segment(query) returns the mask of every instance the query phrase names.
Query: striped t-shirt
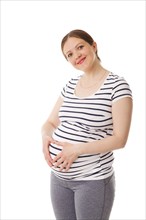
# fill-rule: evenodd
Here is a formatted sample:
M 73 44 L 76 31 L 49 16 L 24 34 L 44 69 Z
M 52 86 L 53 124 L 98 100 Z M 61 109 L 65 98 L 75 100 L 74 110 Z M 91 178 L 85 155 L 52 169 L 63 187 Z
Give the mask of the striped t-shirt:
M 53 139 L 60 141 L 74 143 L 85 143 L 97 140 L 100 140 L 113 134 L 112 107 L 112 103 L 124 97 L 132 97 L 132 94 L 128 84 L 124 78 L 114 74 L 110 72 L 101 87 L 92 95 L 85 98 L 80 98 L 75 95 L 75 88 L 77 83 L 81 76 L 76 77 L 71 79 L 62 90 L 61 95 L 64 101 L 60 109 L 59 114 L 60 124 L 53 134 Z M 114 159 L 113 152 L 105 152 L 107 153 L 89 154 L 80 155 L 73 163 L 69 170 L 67 172 L 61 171 L 57 168 L 52 167 L 52 171 L 59 177 L 68 180 L 94 180 L 103 179 L 109 177 L 113 172 L 113 168 L 112 164 Z M 50 152 L 52 159 L 63 149 L 59 146 L 52 144 L 50 146 Z

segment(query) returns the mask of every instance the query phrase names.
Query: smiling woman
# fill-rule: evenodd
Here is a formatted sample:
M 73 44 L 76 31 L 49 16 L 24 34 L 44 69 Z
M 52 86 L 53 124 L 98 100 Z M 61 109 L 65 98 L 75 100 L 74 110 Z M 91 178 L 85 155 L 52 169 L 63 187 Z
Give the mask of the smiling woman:
M 73 54 L 71 53 L 72 54 L 69 53 L 70 51 L 65 52 L 65 44 L 68 38 L 70 37 L 75 38 L 79 38 L 80 40 L 83 44 L 83 46 L 81 43 L 77 44 L 75 48 L 77 49 L 75 50 L 79 50 L 83 48 L 84 47 L 84 43 L 88 43 L 89 45 L 93 45 L 94 47 L 94 43 L 96 48 L 96 44 L 91 36 L 86 32 L 82 30 L 83 31 L 79 30 L 77 30 L 73 31 L 75 30 L 71 31 L 62 39 L 61 46 L 61 48 L 63 53 L 66 58 L 70 57 Z M 97 53 L 97 48 L 95 53 L 98 59 L 100 60 L 100 59 Z M 71 46 L 73 46 L 72 44 Z M 67 54 L 68 53 L 70 54 Z
M 51 124 L 46 125 L 53 129 L 58 128 L 62 125 L 63 130 L 54 129 L 59 146 L 55 143 L 51 143 L 50 150 L 51 155 L 50 160 L 47 154 L 48 146 L 46 148 L 46 161 L 54 160 L 58 153 L 62 153 L 58 149 L 63 149 L 62 154 L 71 154 L 73 150 L 71 143 L 76 150 L 75 140 L 93 138 L 101 139 L 106 133 L 110 135 L 111 130 L 104 131 L 104 127 L 96 129 L 92 127 L 94 120 L 101 125 L 105 125 L 111 110 L 108 99 L 103 95 L 110 92 L 110 87 L 114 86 L 113 95 L 121 92 L 116 90 L 116 74 L 124 76 L 132 90 L 134 106 L 132 116 L 132 122 L 127 143 L 125 149 L 112 151 L 115 158 L 112 165 L 114 169 L 116 180 L 116 194 L 110 218 L 115 219 L 129 220 L 146 219 L 145 214 L 145 132 L 145 61 L 145 1 L 43 1 L 39 1 L 1 1 L 1 118 L 1 219 L 29 220 L 40 219 L 55 219 L 50 196 L 50 173 L 55 174 L 54 186 L 57 191 L 60 186 L 57 181 L 63 179 L 59 176 L 64 174 L 68 179 L 73 169 L 82 175 L 84 171 L 84 161 L 86 166 L 87 157 L 78 156 L 77 160 L 82 159 L 82 164 L 73 162 L 68 171 L 60 171 L 55 165 L 50 168 L 44 159 L 42 152 L 42 143 L 40 129 L 49 114 L 61 90 L 60 107 L 62 100 L 66 101 L 66 105 L 57 110 L 61 118 L 51 116 Z M 98 75 L 97 79 L 103 81 L 100 85 L 94 80 L 87 78 L 84 72 L 72 67 L 61 52 L 60 41 L 71 30 L 78 28 L 85 30 L 92 35 L 97 44 L 97 53 L 101 60 L 100 64 L 109 71 L 109 75 L 102 80 Z M 85 185 L 81 194 L 76 193 L 74 199 L 81 197 L 82 201 L 80 206 L 76 201 L 76 209 L 82 209 L 82 203 L 88 200 L 88 189 L 97 189 L 91 179 L 91 186 Z M 96 171 L 100 161 L 104 171 L 109 154 L 104 162 L 101 153 L 101 161 L 97 160 Z M 60 202 L 58 193 L 58 205 L 67 205 L 70 201 L 62 195 L 63 200 Z M 95 190 L 88 206 L 88 210 L 92 204 L 97 203 Z M 122 115 L 123 108 L 127 103 L 123 103 L 117 114 L 117 118 Z M 83 98 L 92 98 L 92 100 L 85 100 L 84 106 L 79 105 L 79 101 L 83 102 Z M 113 96 L 112 106 L 117 105 L 119 101 Z M 64 183 L 71 184 L 76 184 L 77 180 L 68 180 Z M 87 143 L 83 142 L 86 152 L 92 148 L 86 148 Z M 45 139 L 48 144 L 48 136 L 53 137 L 49 132 Z M 98 151 L 101 140 L 97 140 Z M 66 142 L 70 144 L 70 148 L 65 147 Z M 82 122 L 73 123 L 81 118 Z M 64 165 L 69 162 L 67 156 Z M 60 141 L 65 136 L 65 143 Z M 82 150 L 81 142 L 77 145 Z M 107 183 L 106 178 L 100 181 Z M 77 186 L 80 191 L 83 185 Z M 87 40 L 78 38 L 81 42 Z M 73 47 L 67 49 L 72 51 Z M 58 166 L 63 169 L 62 164 Z M 99 195 L 103 194 L 103 189 Z M 87 182 L 82 180 L 83 184 Z M 74 93 L 72 97 L 70 93 Z M 79 111 L 76 107 L 80 107 Z M 76 116 L 76 120 L 72 118 Z M 74 190 L 78 188 L 74 186 Z
M 82 74 L 69 80 L 69 81 L 63 89 L 49 117 L 42 128 L 43 151 L 45 158 L 52 170 L 51 177 L 51 197 L 55 215 L 57 220 L 62 219 L 70 220 L 71 219 L 77 220 L 81 219 L 108 220 L 112 209 L 115 192 L 115 184 L 113 164 L 114 158 L 113 151 L 125 147 L 128 136 L 130 127 L 132 112 L 132 94 L 129 85 L 125 79 L 102 67 L 97 52 L 97 44 L 87 32 L 78 29 L 70 32 L 64 37 L 61 44 L 62 52 L 69 63 L 78 70 L 82 71 Z

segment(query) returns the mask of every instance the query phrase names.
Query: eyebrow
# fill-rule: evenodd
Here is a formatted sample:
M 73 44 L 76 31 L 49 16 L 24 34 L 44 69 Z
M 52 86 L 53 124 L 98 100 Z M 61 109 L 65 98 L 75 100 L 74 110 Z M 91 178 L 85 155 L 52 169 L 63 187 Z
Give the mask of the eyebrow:
M 82 41 L 78 43 L 74 48 L 75 48 L 79 47 L 77 46 L 83 43 Z M 70 52 L 72 51 L 70 50 L 64 53 L 66 55 Z

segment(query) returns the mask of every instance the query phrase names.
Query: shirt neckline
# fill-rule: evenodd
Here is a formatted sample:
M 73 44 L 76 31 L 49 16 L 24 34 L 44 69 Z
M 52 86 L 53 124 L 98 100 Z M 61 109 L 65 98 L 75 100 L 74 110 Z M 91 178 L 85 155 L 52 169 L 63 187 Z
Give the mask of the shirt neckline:
M 99 88 L 92 94 L 88 96 L 85 96 L 81 97 L 76 95 L 75 93 L 75 89 L 78 82 L 82 75 L 78 76 L 78 80 L 77 80 L 75 85 L 73 89 L 74 91 L 73 92 L 73 96 L 78 99 L 88 99 L 93 97 L 98 93 L 99 93 L 106 82 L 108 78 L 111 73 L 110 71 L 109 71 L 106 77 Z

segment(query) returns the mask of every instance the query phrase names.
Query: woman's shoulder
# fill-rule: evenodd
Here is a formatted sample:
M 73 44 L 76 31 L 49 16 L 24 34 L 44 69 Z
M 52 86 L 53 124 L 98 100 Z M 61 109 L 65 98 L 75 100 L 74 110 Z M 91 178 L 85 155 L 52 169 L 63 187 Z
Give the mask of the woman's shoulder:
M 123 79 L 125 78 L 121 75 L 111 72 L 109 72 L 109 78 L 115 81 L 118 80 Z
M 109 81 L 113 83 L 114 86 L 114 84 L 117 85 L 115 84 L 127 83 L 128 85 L 128 83 L 124 76 L 123 75 L 119 75 L 115 73 L 111 72 L 110 71 L 108 78 Z
M 75 75 L 77 76 L 72 76 L 67 82 L 68 86 L 70 84 L 76 84 L 79 79 L 80 79 L 81 75 Z
M 123 76 L 112 73 L 109 74 L 109 81 L 111 86 L 112 84 L 112 100 L 115 101 L 123 97 L 132 97 L 132 92 L 130 88 L 129 84 L 125 78 Z

